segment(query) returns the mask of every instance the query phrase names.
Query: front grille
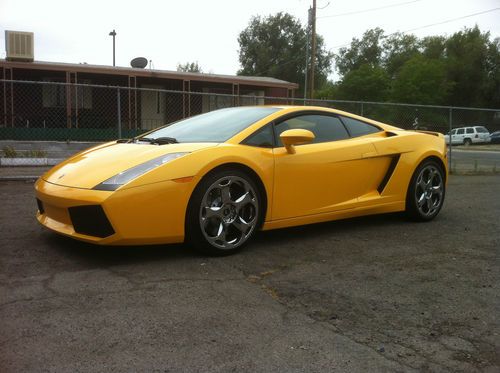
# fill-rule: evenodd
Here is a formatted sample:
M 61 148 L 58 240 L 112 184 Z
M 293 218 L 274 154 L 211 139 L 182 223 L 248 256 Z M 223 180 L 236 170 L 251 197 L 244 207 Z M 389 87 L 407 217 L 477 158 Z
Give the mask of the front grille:
M 44 214 L 45 212 L 44 207 L 42 201 L 37 198 L 36 200 L 37 202 L 38 210 L 40 214 Z
M 103 238 L 114 234 L 115 232 L 104 211 L 100 205 L 87 205 L 85 206 L 80 206 L 67 208 L 69 213 L 75 232 L 82 234 Z

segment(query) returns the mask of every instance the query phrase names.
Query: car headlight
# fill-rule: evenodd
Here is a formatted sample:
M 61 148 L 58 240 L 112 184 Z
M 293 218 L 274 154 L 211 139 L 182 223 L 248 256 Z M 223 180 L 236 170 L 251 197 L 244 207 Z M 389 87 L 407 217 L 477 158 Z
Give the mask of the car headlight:
M 166 154 L 141 164 L 119 173 L 114 176 L 95 186 L 93 189 L 98 190 L 102 190 L 111 191 L 115 190 L 121 186 L 138 177 L 153 169 L 171 161 L 178 158 L 188 154 L 187 152 L 180 152 L 174 153 Z

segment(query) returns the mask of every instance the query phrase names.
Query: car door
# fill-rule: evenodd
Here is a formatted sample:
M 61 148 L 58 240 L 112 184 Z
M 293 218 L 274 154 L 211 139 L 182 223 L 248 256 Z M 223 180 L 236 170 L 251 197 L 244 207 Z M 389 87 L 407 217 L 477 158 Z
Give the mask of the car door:
M 274 128 L 278 146 L 274 149 L 275 163 L 275 171 L 272 216 L 273 220 L 283 219 L 331 212 L 355 207 L 359 196 L 375 189 L 378 178 L 376 167 L 376 150 L 369 138 L 363 137 L 352 138 L 343 123 L 338 116 L 314 113 L 310 114 L 297 115 L 275 123 Z M 285 129 L 308 129 L 316 136 L 312 143 L 295 146 L 295 153 L 290 155 L 282 145 L 279 136 Z
M 471 140 L 471 142 L 477 142 L 477 136 L 475 133 L 475 132 L 474 128 L 470 127 L 467 127 L 465 133 L 464 139 L 466 138 Z
M 455 129 L 453 129 L 449 135 L 448 143 L 450 144 L 454 144 L 455 142 L 456 134 L 457 130 Z
M 465 132 L 465 128 L 459 128 L 458 130 L 457 128 L 456 136 L 454 136 L 453 141 L 454 144 L 462 144 L 464 140 Z

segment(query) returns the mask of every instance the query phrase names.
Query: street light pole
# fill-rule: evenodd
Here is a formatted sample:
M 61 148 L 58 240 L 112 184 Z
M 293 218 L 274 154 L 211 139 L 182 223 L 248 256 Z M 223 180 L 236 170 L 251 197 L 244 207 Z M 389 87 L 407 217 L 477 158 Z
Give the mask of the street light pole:
M 116 32 L 113 28 L 113 31 L 108 34 L 113 37 L 113 66 L 115 66 L 115 40 Z

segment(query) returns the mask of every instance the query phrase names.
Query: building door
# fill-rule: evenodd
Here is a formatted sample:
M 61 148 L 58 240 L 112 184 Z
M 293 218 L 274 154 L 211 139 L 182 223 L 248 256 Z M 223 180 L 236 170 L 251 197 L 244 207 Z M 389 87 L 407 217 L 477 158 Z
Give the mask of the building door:
M 144 90 L 141 90 L 141 129 L 153 129 L 166 124 L 166 93 L 159 91 L 164 87 L 152 85 L 143 85 Z

